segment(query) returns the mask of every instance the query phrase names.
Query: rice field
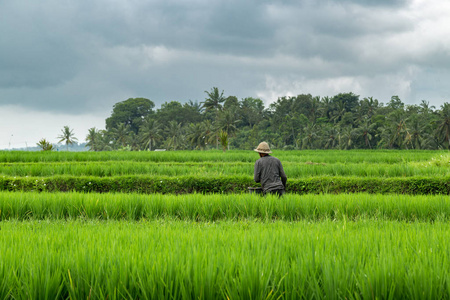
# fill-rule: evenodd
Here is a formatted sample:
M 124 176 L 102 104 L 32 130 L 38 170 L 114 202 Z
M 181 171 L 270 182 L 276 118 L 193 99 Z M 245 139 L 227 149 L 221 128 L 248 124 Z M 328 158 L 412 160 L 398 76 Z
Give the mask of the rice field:
M 313 222 L 346 220 L 358 221 L 367 219 L 416 222 L 450 221 L 450 197 L 445 195 L 416 196 L 410 195 L 342 194 L 307 194 L 303 195 L 287 194 L 281 200 L 272 196 L 263 197 L 251 194 L 194 194 L 174 195 L 152 194 L 148 195 L 136 194 L 56 193 L 0 192 L 0 221 L 49 220 L 98 220 L 133 221 L 166 219 L 184 221 L 211 222 L 221 221 L 250 220 L 268 222 L 273 221 L 294 222 L 306 220 Z
M 0 151 L 0 162 L 5 163 L 32 162 L 103 162 L 107 161 L 162 162 L 179 162 L 183 163 L 192 162 L 254 162 L 259 156 L 253 151 L 234 150 L 224 153 L 221 151 L 209 150 L 211 151 L 182 151 L 150 152 L 146 151 L 140 152 L 129 152 L 125 151 L 121 152 L 67 152 L 63 151 L 59 152 L 38 152 L 16 151 Z M 337 162 L 350 163 L 385 163 L 394 164 L 404 162 L 425 162 L 433 160 L 438 160 L 445 156 L 448 158 L 449 151 L 425 150 L 352 150 L 348 151 L 326 150 L 310 150 L 276 151 L 275 149 L 272 155 L 281 159 L 283 163 L 290 162 L 337 163 Z
M 450 196 L 446 194 L 426 195 L 349 193 L 287 194 L 282 198 L 244 193 L 194 193 L 188 194 L 134 193 L 51 192 L 36 188 L 33 192 L 18 190 L 0 192 L 0 299 L 450 299 Z M 181 176 L 252 178 L 256 153 L 241 151 L 223 153 L 214 151 L 74 153 L 66 152 L 40 153 L 38 152 L 0 152 L 0 176 L 49 180 L 54 177 L 120 178 L 125 175 L 130 180 L 138 176 L 175 178 Z M 282 161 L 289 179 L 342 176 L 352 178 L 449 177 L 449 155 L 442 151 L 280 151 L 273 154 Z
M 352 222 L 326 220 L 321 222 L 273 222 L 236 221 L 210 222 L 183 222 L 164 220 L 133 222 L 123 221 L 9 221 L 1 223 L 0 250 L 2 257 L 0 265 L 0 297 L 19 299 L 229 299 L 431 299 L 445 299 L 449 297 L 450 279 L 449 250 L 450 226 L 447 221 L 432 223 L 367 220 Z
M 81 153 L 59 152 L 48 153 L 22 152 L 17 153 L 13 152 L 0 152 L 0 175 L 23 177 L 27 176 L 48 177 L 57 175 L 88 176 L 104 177 L 111 176 L 139 175 L 178 176 L 194 174 L 201 176 L 239 176 L 243 175 L 252 176 L 254 163 L 258 157 L 250 151 L 239 151 L 226 153 L 212 152 L 195 152 L 179 151 L 178 155 L 171 152 L 131 152 L 95 153 L 85 152 Z M 286 173 L 292 178 L 298 178 L 308 176 L 349 176 L 382 177 L 435 176 L 449 176 L 450 156 L 447 152 L 427 151 L 419 152 L 381 151 L 380 153 L 373 151 L 346 151 L 349 152 L 323 151 L 281 151 L 275 154 L 282 162 Z
M 201 176 L 251 176 L 254 166 L 254 162 L 189 162 L 185 163 L 175 162 L 161 162 L 108 161 L 106 162 L 50 162 L 0 163 L 0 173 L 4 176 L 14 176 L 23 177 L 27 176 L 40 177 L 49 177 L 57 175 L 70 176 L 87 176 L 104 177 L 133 175 L 184 176 L 194 174 Z M 449 166 L 426 163 L 404 162 L 396 164 L 384 163 L 347 163 L 339 162 L 330 164 L 306 162 L 283 162 L 283 169 L 293 178 L 299 178 L 307 176 L 353 176 L 376 177 L 400 177 L 423 176 L 450 176 Z

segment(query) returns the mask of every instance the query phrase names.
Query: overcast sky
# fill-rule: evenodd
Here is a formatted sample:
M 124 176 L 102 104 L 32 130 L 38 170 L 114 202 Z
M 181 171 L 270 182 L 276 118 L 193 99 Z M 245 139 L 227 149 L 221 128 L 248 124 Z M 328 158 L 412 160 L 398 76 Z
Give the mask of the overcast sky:
M 417 104 L 425 99 L 438 108 L 445 102 L 450 102 L 450 1 L 434 0 L 345 0 L 341 1 L 315 0 L 115 0 L 0 0 L 0 148 L 34 146 L 41 137 L 55 142 L 63 126 L 70 125 L 80 142 L 84 141 L 88 127 L 103 129 L 115 103 L 136 97 L 150 98 L 158 107 L 166 101 L 203 101 L 207 91 L 216 86 L 227 96 L 260 97 L 267 105 L 280 97 L 308 93 L 314 96 L 332 96 L 342 92 L 352 92 L 363 97 L 373 97 L 386 104 L 395 94 L 406 104 Z

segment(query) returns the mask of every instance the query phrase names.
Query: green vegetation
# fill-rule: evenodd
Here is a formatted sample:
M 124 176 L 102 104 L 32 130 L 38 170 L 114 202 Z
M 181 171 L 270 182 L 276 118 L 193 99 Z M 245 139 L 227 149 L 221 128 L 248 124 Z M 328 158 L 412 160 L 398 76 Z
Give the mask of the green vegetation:
M 166 176 L 144 176 L 138 175 L 107 177 L 79 176 L 64 176 L 38 177 L 0 177 L 0 190 L 19 191 L 35 191 L 68 192 L 72 191 L 85 192 L 109 192 L 168 193 L 180 194 L 185 193 L 237 193 L 246 192 L 248 187 L 257 185 L 250 176 L 198 176 L 194 175 L 170 177 Z M 395 177 L 391 178 L 367 177 L 316 176 L 299 179 L 288 179 L 287 191 L 291 193 L 353 193 L 357 192 L 380 193 L 421 194 L 449 194 L 450 188 L 450 177 Z
M 257 156 L 253 151 L 231 151 L 224 153 L 217 151 L 136 152 L 93 152 L 76 153 L 64 152 L 42 153 L 0 151 L 0 190 L 21 191 L 137 192 L 144 193 L 239 193 L 247 191 L 247 187 L 256 185 L 253 181 L 253 169 Z M 297 193 L 333 193 L 352 192 L 426 194 L 448 194 L 450 189 L 449 155 L 444 151 L 382 151 L 370 150 L 334 151 L 277 151 L 274 155 L 281 159 L 288 178 L 288 192 Z
M 450 297 L 449 245 L 450 229 L 448 222 L 416 223 L 369 220 L 355 222 L 326 220 L 317 224 L 304 221 L 293 223 L 282 222 L 266 223 L 247 221 L 232 221 L 213 223 L 184 222 L 165 220 L 136 222 L 64 221 L 24 222 L 10 221 L 1 223 L 0 250 L 2 257 L 0 268 L 0 298 L 29 299 L 246 299 L 406 299 L 445 299 Z
M 275 151 L 274 155 L 282 161 L 288 177 L 287 193 L 281 199 L 270 195 L 264 197 L 247 193 L 247 186 L 258 186 L 253 181 L 253 165 L 258 157 L 254 151 L 229 150 L 152 152 L 148 151 L 68 152 L 0 152 L 0 299 L 320 299 L 450 299 L 450 293 L 450 224 L 450 189 L 449 154 L 445 151 L 352 150 L 348 151 L 325 150 Z M 147 135 L 148 146 L 155 141 Z M 171 142 L 179 143 L 175 134 Z
M 338 149 L 342 150 L 357 149 L 450 149 L 450 103 L 445 103 L 437 109 L 424 100 L 418 105 L 405 105 L 396 95 L 384 103 L 371 97 L 363 98 L 352 93 L 341 93 L 332 97 L 322 97 L 303 94 L 291 97 L 282 97 L 265 108 L 262 100 L 250 97 L 239 100 L 236 96 L 227 96 L 215 86 L 209 91 L 205 91 L 205 100 L 199 103 L 190 101 L 183 104 L 176 101 L 166 102 L 158 109 L 154 110 L 154 104 L 151 100 L 143 98 L 131 98 L 115 104 L 111 116 L 106 119 L 106 130 L 98 130 L 91 128 L 86 138 L 91 151 L 126 150 L 149 150 L 157 148 L 172 150 L 219 149 L 221 143 L 223 149 L 242 149 L 251 150 L 263 140 L 269 142 L 272 148 L 289 150 L 324 149 Z
M 42 151 L 49 151 L 53 150 L 54 147 L 53 146 L 50 142 L 43 138 L 43 139 L 40 140 L 37 144 L 37 145 L 41 150 Z
M 231 151 L 224 154 L 220 151 L 209 150 L 211 151 L 198 151 L 136 152 L 123 152 L 119 151 L 94 153 L 90 152 L 64 152 L 66 151 L 48 153 L 20 151 L 0 151 L 0 162 L 6 163 L 31 162 L 85 162 L 108 161 L 156 162 L 180 162 L 184 163 L 191 162 L 255 162 L 258 156 L 252 151 Z M 350 151 L 322 150 L 280 151 L 275 150 L 273 155 L 279 158 L 283 163 L 293 162 L 304 163 L 308 162 L 317 163 L 371 163 L 376 164 L 380 163 L 395 164 L 406 162 L 426 162 L 439 161 L 442 163 L 450 161 L 449 155 L 449 151 L 431 151 L 427 150 L 417 151 L 377 150 L 354 150 Z
M 63 142 L 66 144 L 66 149 L 68 152 L 68 149 L 69 145 L 73 145 L 77 140 L 76 136 L 75 138 L 74 136 L 73 129 L 70 129 L 69 126 L 63 126 L 65 127 L 61 130 L 61 134 L 57 137 L 59 139 L 58 143 Z
M 335 220 L 364 220 L 368 219 L 385 220 L 417 222 L 450 221 L 450 198 L 444 195 L 424 196 L 399 195 L 345 194 L 334 195 L 328 194 L 314 195 L 310 194 L 304 195 L 286 194 L 282 201 L 275 197 L 262 197 L 250 194 L 218 194 L 204 195 L 200 194 L 172 195 L 152 194 L 148 195 L 136 194 L 37 193 L 22 192 L 0 192 L 0 221 L 9 220 L 63 220 L 67 219 L 100 220 L 153 220 L 164 219 L 206 222 L 243 220 L 278 221 L 286 221 L 291 222 L 305 220 L 312 221 Z
M 251 176 L 254 166 L 254 162 L 189 162 L 184 163 L 178 162 L 146 162 L 124 161 L 105 161 L 101 162 L 66 162 L 12 163 L 0 163 L 0 175 L 26 177 L 24 176 L 47 177 L 58 175 L 75 176 L 97 176 L 95 177 L 136 175 L 167 176 L 183 176 L 194 174 L 201 176 Z M 432 164 L 428 162 L 418 163 L 401 163 L 397 164 L 379 163 L 334 163 L 330 164 L 305 162 L 284 162 L 283 166 L 285 171 L 293 178 L 300 178 L 310 176 L 349 176 L 372 177 L 400 177 L 423 176 L 450 176 L 450 166 Z

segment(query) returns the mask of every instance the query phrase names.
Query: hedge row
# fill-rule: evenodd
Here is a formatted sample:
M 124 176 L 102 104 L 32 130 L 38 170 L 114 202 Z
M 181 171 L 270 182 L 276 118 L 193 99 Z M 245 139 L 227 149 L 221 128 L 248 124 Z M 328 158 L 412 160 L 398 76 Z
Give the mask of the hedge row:
M 249 176 L 226 176 L 208 177 L 186 176 L 175 177 L 135 176 L 99 177 L 62 176 L 44 177 L 0 177 L 0 190 L 19 191 L 36 191 L 65 192 L 69 191 L 88 192 L 123 192 L 184 194 L 185 193 L 236 193 L 247 192 L 250 186 L 258 186 Z M 387 178 L 338 177 L 322 176 L 288 180 L 287 192 L 300 194 L 309 193 L 347 193 L 364 192 L 371 193 L 428 194 L 450 194 L 450 177 L 395 177 Z

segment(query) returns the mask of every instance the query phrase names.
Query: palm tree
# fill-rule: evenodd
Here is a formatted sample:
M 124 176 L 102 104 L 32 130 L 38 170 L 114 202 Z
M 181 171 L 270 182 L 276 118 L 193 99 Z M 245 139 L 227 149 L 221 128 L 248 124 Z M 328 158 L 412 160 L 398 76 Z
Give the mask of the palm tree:
M 100 131 L 94 127 L 89 129 L 88 130 L 88 134 L 86 137 L 87 144 L 86 142 L 86 147 L 89 147 L 89 151 L 100 151 L 101 137 L 102 139 Z
M 205 92 L 208 96 L 203 103 L 202 108 L 206 110 L 207 111 L 214 111 L 216 112 L 222 109 L 222 107 L 221 103 L 222 103 L 227 99 L 223 96 L 224 92 L 223 90 L 220 94 L 218 87 L 213 87 L 211 91 L 212 92 L 205 91 Z
M 66 150 L 68 151 L 68 144 L 73 145 L 74 142 L 78 141 L 76 137 L 74 137 L 73 129 L 72 131 L 69 127 L 70 126 L 64 126 L 63 129 L 61 129 L 62 134 L 57 137 L 59 139 L 61 139 L 57 142 L 65 142 L 66 146 Z
M 379 102 L 377 99 L 373 99 L 373 97 L 363 98 L 362 105 L 366 106 L 365 107 L 367 116 L 370 118 L 373 116 L 376 110 L 379 106 Z
M 318 128 L 316 124 L 309 123 L 305 128 L 304 131 L 304 136 L 305 136 L 302 140 L 302 149 L 313 149 L 318 136 Z
M 145 147 L 148 147 L 149 152 L 150 151 L 152 150 L 152 143 L 153 141 L 153 145 L 157 140 L 161 139 L 161 135 L 162 131 L 160 127 L 160 125 L 156 120 L 150 119 L 146 119 L 139 129 L 139 133 L 141 141 L 143 142 Z
M 188 142 L 189 142 L 193 149 L 204 149 L 207 142 L 207 138 L 204 133 L 205 131 L 204 124 L 200 123 L 190 123 L 188 127 L 187 128 L 187 132 L 186 137 Z
M 374 130 L 376 126 L 376 124 L 370 124 L 370 119 L 366 116 L 362 123 L 359 127 L 354 130 L 355 135 L 356 135 L 363 138 L 365 147 L 371 149 L 372 147 L 370 143 L 373 137 Z
M 322 103 L 320 110 L 322 116 L 327 118 L 327 120 L 330 120 L 332 117 L 333 110 L 334 106 L 331 98 L 327 96 L 325 97 L 323 97 L 321 101 Z
M 312 98 L 311 103 L 310 109 L 308 113 L 308 114 L 311 118 L 310 119 L 311 122 L 315 123 L 318 115 L 321 109 L 320 110 L 321 105 L 320 98 L 319 96 Z
M 173 148 L 173 150 L 176 150 L 180 142 L 181 138 L 181 123 L 179 123 L 175 121 L 169 121 L 169 122 L 166 128 L 166 133 L 168 137 L 167 142 L 166 140 L 167 145 L 169 148 Z
M 217 119 L 216 121 L 217 125 L 220 129 L 221 130 L 225 131 L 228 135 L 232 136 L 237 130 L 237 128 L 236 124 L 240 122 L 240 120 L 236 119 L 237 114 L 236 110 L 224 110 L 219 114 Z
M 439 118 L 438 122 L 437 133 L 440 138 L 442 143 L 448 148 L 446 149 L 450 149 L 450 104 L 448 103 L 444 103 L 441 107 L 441 111 L 439 111 Z
M 324 146 L 325 149 L 331 149 L 336 148 L 337 145 L 338 147 L 340 134 L 338 127 L 334 126 L 329 126 L 329 127 L 325 129 L 324 134 L 325 145 Z
M 404 142 L 409 140 L 409 131 L 406 124 L 407 119 L 405 117 L 405 113 L 403 109 L 396 109 L 391 112 L 388 116 L 388 124 L 384 127 L 380 128 L 380 133 L 377 135 L 381 137 L 379 144 L 384 145 L 390 148 L 401 148 L 408 145 Z
M 432 112 L 434 108 L 435 110 L 435 106 L 430 106 L 430 105 L 429 101 L 424 100 L 423 99 L 419 105 L 420 107 L 420 113 L 427 114 L 433 113 Z
M 140 137 L 135 132 L 131 130 L 129 133 L 128 138 L 128 144 L 132 151 L 136 151 L 140 150 Z
M 335 124 L 339 122 L 345 114 L 346 113 L 345 104 L 344 102 L 340 101 L 338 102 L 337 103 L 336 108 L 337 109 L 333 110 L 333 115 L 331 119 Z
M 124 123 L 120 123 L 117 127 L 111 129 L 112 136 L 116 143 L 117 144 L 123 147 L 126 147 L 128 142 L 128 137 L 130 130 L 130 125 L 128 125 Z
M 355 133 L 354 129 L 350 126 L 345 126 L 347 127 L 342 128 L 342 133 L 339 140 L 341 149 L 347 150 L 351 148 L 352 147 L 355 135 Z
M 206 120 L 202 123 L 203 131 L 203 137 L 204 135 L 206 140 L 205 142 L 205 146 L 208 144 L 216 144 L 216 148 L 218 148 L 218 130 L 215 124 L 210 121 L 211 120 Z
M 427 149 L 432 148 L 432 144 L 433 142 L 429 133 L 428 134 L 430 125 L 419 115 L 412 115 L 408 123 L 409 125 L 409 129 L 408 134 L 405 139 L 405 143 L 409 144 L 415 149 Z

